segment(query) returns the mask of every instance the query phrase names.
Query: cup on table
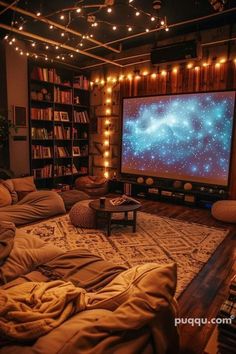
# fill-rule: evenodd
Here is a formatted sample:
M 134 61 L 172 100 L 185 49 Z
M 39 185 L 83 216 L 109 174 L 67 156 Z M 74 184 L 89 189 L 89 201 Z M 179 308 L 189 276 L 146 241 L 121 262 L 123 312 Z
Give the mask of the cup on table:
M 105 202 L 106 198 L 104 197 L 100 197 L 100 205 L 101 209 L 103 207 L 105 207 Z

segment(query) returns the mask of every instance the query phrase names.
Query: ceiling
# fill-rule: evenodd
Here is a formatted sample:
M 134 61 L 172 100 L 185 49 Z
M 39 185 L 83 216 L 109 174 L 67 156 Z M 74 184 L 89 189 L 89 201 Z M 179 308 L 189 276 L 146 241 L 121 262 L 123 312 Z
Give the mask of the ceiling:
M 4 35 L 8 35 L 7 42 L 11 42 L 13 37 L 25 41 L 29 55 L 37 55 L 46 58 L 66 62 L 72 65 L 83 67 L 88 62 L 100 63 L 104 60 L 112 60 L 108 54 L 122 54 L 122 50 L 149 43 L 158 43 L 159 39 L 169 38 L 174 35 L 235 22 L 236 0 L 184 0 L 178 1 L 168 0 L 156 1 L 160 6 L 159 10 L 153 9 L 153 0 L 82 0 L 78 1 L 64 0 L 51 1 L 47 0 L 22 0 L 14 1 L 6 0 L 0 3 L 0 27 Z M 224 11 L 219 11 L 211 5 L 210 1 L 221 2 Z M 18 45 L 14 41 L 12 45 Z

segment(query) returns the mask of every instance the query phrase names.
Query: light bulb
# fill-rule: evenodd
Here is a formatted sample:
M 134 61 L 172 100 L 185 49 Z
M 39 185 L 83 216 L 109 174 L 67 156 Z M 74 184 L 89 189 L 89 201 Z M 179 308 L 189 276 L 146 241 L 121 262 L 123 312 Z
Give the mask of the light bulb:
M 60 15 L 60 19 L 63 20 L 65 19 L 65 16 L 64 15 Z
M 41 12 L 37 12 L 36 15 L 37 17 L 41 16 Z
M 53 25 L 51 25 L 50 24 L 49 29 L 53 29 Z
M 23 31 L 23 26 L 22 25 L 20 26 L 19 27 L 20 32 L 22 29 Z
M 138 16 L 140 15 L 140 12 L 138 11 L 136 11 L 135 15 Z
M 109 151 L 105 151 L 104 156 L 104 157 L 108 157 L 109 155 Z
M 128 27 L 128 31 L 131 32 L 132 31 L 132 27 Z
M 112 12 L 112 8 L 108 7 L 107 10 L 108 13 L 111 13 Z
M 61 36 L 64 37 L 65 35 L 64 31 L 63 33 L 62 31 Z
M 150 31 L 147 27 L 145 31 L 148 32 Z
M 117 28 L 117 26 L 113 26 L 112 29 L 115 31 Z
M 82 10 L 79 6 L 76 10 L 77 13 L 81 13 Z
M 152 23 L 154 20 L 155 22 L 155 17 L 153 15 L 151 18 Z

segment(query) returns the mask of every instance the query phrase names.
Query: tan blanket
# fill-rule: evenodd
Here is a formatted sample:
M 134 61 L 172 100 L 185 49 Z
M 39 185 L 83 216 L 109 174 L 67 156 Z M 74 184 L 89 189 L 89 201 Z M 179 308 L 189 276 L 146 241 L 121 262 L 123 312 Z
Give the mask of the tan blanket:
M 0 222 L 0 267 L 4 262 L 6 258 L 7 258 L 10 253 L 12 249 L 14 244 L 15 230 L 15 226 L 13 223 L 7 222 L 2 222 L 4 221 Z
M 9 283 L 1 293 L 0 300 L 0 333 L 2 338 L 7 337 L 19 341 L 32 339 L 40 337 L 44 333 L 49 333 L 40 338 L 32 347 L 27 346 L 19 347 L 14 346 L 8 350 L 4 346 L 2 353 L 36 353 L 34 352 L 45 354 L 49 347 L 51 353 L 95 354 L 112 353 L 155 353 L 162 354 L 167 353 L 177 354 L 179 341 L 177 328 L 173 325 L 176 314 L 176 305 L 173 298 L 176 284 L 176 266 L 172 264 L 161 267 L 157 264 L 146 264 L 137 266 L 123 272 L 97 293 L 87 293 L 83 290 L 75 287 L 70 283 L 64 283 L 60 281 L 45 283 L 38 283 L 32 282 L 11 286 Z M 92 314 L 87 321 L 89 311 L 100 311 L 102 309 L 107 311 L 98 316 L 99 312 Z M 80 312 L 62 324 L 66 319 L 77 312 Z
M 4 343 L 7 338 L 17 340 L 33 340 L 47 333 L 62 323 L 68 318 L 75 313 L 85 309 L 85 290 L 75 287 L 71 282 L 56 281 L 43 283 L 29 282 L 17 285 L 5 290 L 0 290 L 0 343 Z

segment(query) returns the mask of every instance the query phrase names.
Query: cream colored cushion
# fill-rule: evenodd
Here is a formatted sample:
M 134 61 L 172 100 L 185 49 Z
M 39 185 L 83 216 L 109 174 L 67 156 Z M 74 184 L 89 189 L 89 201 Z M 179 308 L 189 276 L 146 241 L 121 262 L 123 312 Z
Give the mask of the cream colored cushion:
M 19 201 L 20 200 L 28 194 L 28 193 L 36 191 L 36 187 L 34 182 L 34 178 L 33 176 L 29 176 L 29 177 L 18 178 L 14 179 L 11 180 L 14 186 L 14 190 L 15 190 L 18 196 Z
M 2 184 L 0 184 L 0 207 L 3 207 L 11 205 L 12 201 L 11 195 L 8 189 Z
M 212 216 L 218 220 L 231 223 L 236 223 L 236 201 L 234 200 L 221 200 L 223 201 L 218 201 L 214 203 L 211 210 Z

